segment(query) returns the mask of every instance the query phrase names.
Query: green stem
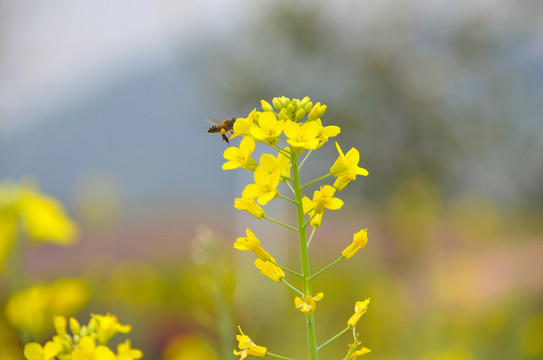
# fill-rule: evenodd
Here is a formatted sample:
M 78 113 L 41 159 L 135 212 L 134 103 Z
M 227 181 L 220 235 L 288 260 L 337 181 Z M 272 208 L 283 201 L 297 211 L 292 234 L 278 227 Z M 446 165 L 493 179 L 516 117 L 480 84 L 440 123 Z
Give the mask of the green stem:
M 303 278 L 303 276 L 297 272 L 296 272 L 277 263 L 271 259 L 267 260 L 269 261 L 273 264 L 277 266 L 283 270 L 301 278 Z
M 279 194 L 278 197 L 286 200 L 295 204 L 296 204 L 298 203 L 294 200 Z
M 301 168 L 311 153 L 312 151 L 313 150 L 309 150 L 307 154 L 304 158 L 300 164 L 298 168 L 301 169 Z
M 276 145 L 272 145 L 273 148 L 284 155 L 286 157 L 289 159 L 291 159 L 291 154 L 287 152 L 283 149 L 282 149 Z
M 270 221 L 287 228 L 292 230 L 294 231 L 298 231 L 298 229 L 287 224 L 283 223 L 279 221 L 268 217 L 268 216 L 265 215 L 262 217 Z
M 302 190 L 303 189 L 311 185 L 328 177 L 332 175 L 333 174 L 329 173 L 316 179 L 302 186 Z
M 299 169 L 297 161 L 299 156 L 294 152 L 292 152 L 292 166 L 293 184 L 295 192 L 298 228 L 299 242 L 301 258 L 301 263 L 303 279 L 302 283 L 303 287 L 303 293 L 307 296 L 311 296 L 311 279 L 309 263 L 308 252 L 305 229 L 303 225 L 305 223 L 303 206 L 302 205 L 302 188 L 300 182 Z M 315 327 L 313 314 L 306 316 L 306 326 L 308 345 L 309 360 L 317 360 L 318 358 Z
M 307 241 L 307 246 L 308 248 L 310 244 L 315 233 L 317 228 L 315 227 L 311 229 L 313 230 L 312 231 L 308 240 Z
M 280 359 L 287 360 L 294 360 L 294 359 L 286 357 L 272 353 L 268 351 L 267 350 L 266 355 Z
M 316 215 L 317 215 L 319 214 L 315 213 L 311 216 L 311 218 L 307 220 L 303 227 L 304 227 L 304 230 L 307 226 Z
M 281 281 L 286 285 L 289 287 L 298 294 L 302 296 L 304 295 L 303 293 L 287 281 L 283 278 Z
M 323 272 L 325 271 L 337 263 L 345 258 L 346 257 L 342 256 L 341 257 L 337 259 L 333 262 L 328 265 L 324 268 L 319 271 L 313 275 L 312 274 L 311 279 L 313 279 Z
M 322 348 L 342 335 L 350 329 L 352 328 L 349 326 L 337 334 L 321 345 L 316 349 L 318 350 L 322 349 Z
M 287 185 L 290 189 L 293 195 L 294 194 L 295 194 L 294 188 L 292 186 L 289 182 L 286 182 Z M 292 182 L 292 179 L 291 180 Z

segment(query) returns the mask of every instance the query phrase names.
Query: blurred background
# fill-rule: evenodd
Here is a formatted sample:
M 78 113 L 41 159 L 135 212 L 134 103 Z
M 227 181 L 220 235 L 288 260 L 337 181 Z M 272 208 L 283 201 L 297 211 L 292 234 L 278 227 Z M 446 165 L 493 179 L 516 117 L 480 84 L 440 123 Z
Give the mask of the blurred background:
M 46 245 L 29 248 L 24 257 L 30 277 L 38 283 L 74 276 L 89 283 L 90 298 L 76 315 L 84 323 L 91 313 L 113 312 L 124 323 L 132 324 L 132 346 L 143 350 L 147 359 L 232 359 L 233 334 L 238 323 L 255 342 L 277 353 L 303 359 L 306 347 L 302 316 L 294 309 L 292 292 L 258 274 L 250 254 L 233 252 L 232 243 L 250 226 L 279 261 L 297 267 L 298 257 L 294 237 L 233 208 L 233 201 L 252 177 L 239 171 L 222 172 L 224 144 L 217 134 L 208 135 L 206 118 L 244 117 L 263 100 L 279 96 L 302 99 L 306 95 L 329 106 L 322 122 L 342 127 L 337 139 L 345 151 L 356 146 L 369 176 L 358 179 L 337 195 L 346 201 L 343 210 L 327 214 L 311 245 L 315 270 L 333 261 L 360 228 L 368 228 L 368 247 L 317 279 L 314 288 L 325 293 L 316 313 L 318 340 L 322 343 L 344 327 L 356 300 L 372 297 L 370 308 L 358 325 L 363 343 L 377 359 L 543 359 L 543 21 L 543 2 L 531 0 L 501 1 L 378 0 L 354 1 L 174 1 L 168 0 L 119 2 L 54 0 L 43 2 L 0 0 L 0 179 L 37 181 L 42 191 L 61 200 L 80 227 L 79 243 L 69 248 Z M 338 154 L 331 142 L 308 160 L 308 180 L 326 173 Z M 347 335 L 322 350 L 322 358 L 341 359 L 353 337 Z M 19 346 L 8 321 L 0 314 L 0 328 L 10 346 Z M 0 303 L 4 306 L 9 296 L 7 276 L 0 279 Z M 269 210 L 287 219 L 290 210 L 275 201 Z M 46 333 L 36 340 L 43 342 L 52 335 Z

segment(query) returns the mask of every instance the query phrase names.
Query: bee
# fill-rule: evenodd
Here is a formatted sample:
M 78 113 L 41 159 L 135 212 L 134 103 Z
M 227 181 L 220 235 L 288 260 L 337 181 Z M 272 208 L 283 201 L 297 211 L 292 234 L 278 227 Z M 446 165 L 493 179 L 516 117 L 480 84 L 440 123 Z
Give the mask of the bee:
M 223 140 L 227 142 L 228 146 L 229 144 L 229 140 L 227 136 L 226 135 L 227 131 L 233 133 L 233 127 L 234 123 L 237 119 L 233 117 L 227 119 L 220 122 L 216 122 L 208 118 L 206 119 L 213 124 L 207 131 L 209 133 L 216 133 L 220 132 L 221 135 Z

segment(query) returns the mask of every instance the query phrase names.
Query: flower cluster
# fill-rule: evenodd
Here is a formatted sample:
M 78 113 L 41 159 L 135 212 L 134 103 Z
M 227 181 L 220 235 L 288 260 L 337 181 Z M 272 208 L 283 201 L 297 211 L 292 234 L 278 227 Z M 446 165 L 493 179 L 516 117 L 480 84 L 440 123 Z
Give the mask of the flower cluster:
M 54 316 L 54 327 L 57 334 L 43 346 L 36 342 L 26 344 L 24 351 L 25 359 L 32 360 L 135 360 L 143 358 L 143 353 L 139 350 L 131 348 L 130 340 L 127 340 L 117 346 L 117 353 L 115 354 L 107 345 L 111 338 L 118 333 L 129 333 L 132 328 L 128 325 L 123 325 L 119 323 L 116 317 L 108 313 L 105 315 L 99 315 L 93 314 L 91 319 L 88 324 L 81 326 L 79 322 L 74 318 L 69 318 L 69 327 L 72 335 L 67 332 L 68 322 L 64 316 Z
M 254 183 L 246 185 L 239 198 L 235 198 L 234 207 L 247 212 L 258 219 L 265 219 L 297 232 L 300 245 L 301 271 L 295 271 L 279 264 L 276 259 L 261 247 L 259 239 L 250 229 L 246 229 L 246 237 L 241 237 L 236 240 L 234 248 L 256 254 L 255 266 L 266 276 L 274 281 L 283 283 L 299 294 L 294 298 L 295 307 L 306 316 L 306 326 L 309 344 L 309 359 L 316 359 L 317 349 L 313 316 L 317 302 L 325 296 L 321 291 L 312 296 L 311 283 L 312 279 L 341 260 L 350 258 L 367 243 L 367 230 L 363 229 L 353 234 L 353 242 L 345 248 L 339 259 L 312 275 L 309 270 L 308 248 L 316 231 L 321 225 L 325 210 L 339 210 L 345 202 L 335 195 L 342 190 L 359 175 L 367 176 L 369 171 L 359 166 L 359 152 L 353 147 L 345 154 L 339 144 L 335 143 L 338 154 L 328 173 L 312 181 L 302 185 L 300 178 L 300 171 L 310 154 L 324 145 L 342 131 L 336 125 L 323 125 L 322 118 L 328 107 L 318 102 L 314 104 L 308 96 L 301 100 L 276 97 L 271 103 L 261 100 L 262 111 L 252 110 L 246 118 L 237 118 L 234 124 L 231 138 L 242 137 L 238 147 L 231 146 L 225 150 L 223 156 L 227 160 L 223 165 L 223 170 L 242 169 L 253 172 Z M 262 208 L 277 197 L 296 205 L 297 225 L 290 225 L 268 217 Z M 233 352 L 243 359 L 248 355 L 263 356 L 267 349 L 255 346 L 246 335 L 238 335 L 240 351 Z M 313 191 L 312 196 L 304 196 L 303 190 L 330 176 L 335 178 L 333 184 L 326 184 Z M 271 148 L 271 153 L 262 153 L 257 162 L 253 156 L 257 143 L 261 143 Z M 299 277 L 302 282 L 302 289 L 296 288 L 285 279 L 285 272 Z M 349 328 L 353 328 L 363 312 L 356 310 L 355 320 L 349 320 Z M 290 193 L 278 190 L 281 183 L 285 184 Z M 305 230 L 309 225 L 312 230 L 308 238 Z M 362 355 L 359 351 L 355 356 Z

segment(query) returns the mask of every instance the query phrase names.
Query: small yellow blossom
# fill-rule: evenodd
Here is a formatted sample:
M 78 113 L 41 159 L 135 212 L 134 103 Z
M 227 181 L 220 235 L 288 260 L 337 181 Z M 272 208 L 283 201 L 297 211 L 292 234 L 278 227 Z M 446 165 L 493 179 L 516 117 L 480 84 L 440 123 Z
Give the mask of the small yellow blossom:
M 315 120 L 323 116 L 327 108 L 327 106 L 323 104 L 322 106 L 320 102 L 317 102 L 313 107 L 309 113 L 308 117 L 308 121 L 309 121 Z
M 363 229 L 353 235 L 353 242 L 343 250 L 342 255 L 343 256 L 348 259 L 349 258 L 353 256 L 358 250 L 365 247 L 367 243 L 368 239 L 367 233 L 367 229 Z
M 285 275 L 282 269 L 270 261 L 276 262 L 275 261 L 274 257 L 270 257 L 268 261 L 264 261 L 259 258 L 255 260 L 255 265 L 261 272 L 264 275 L 276 282 L 280 282 L 285 276 Z
M 258 126 L 252 126 L 250 129 L 250 133 L 256 140 L 264 142 L 270 145 L 275 145 L 278 141 L 278 137 L 281 133 L 283 128 L 283 121 L 281 120 L 278 121 L 275 114 L 272 112 L 263 112 L 259 117 L 258 122 Z
M 290 178 L 290 172 L 292 165 L 290 158 L 286 156 L 280 151 L 276 157 L 270 154 L 262 154 L 259 160 L 260 166 L 266 169 L 270 173 L 279 172 L 280 176 L 280 181 L 286 182 L 286 178 Z M 286 146 L 284 150 L 286 153 L 290 153 L 290 148 Z
M 120 324 L 115 316 L 109 313 L 104 315 L 91 314 L 92 318 L 96 320 L 97 326 L 96 330 L 98 335 L 98 340 L 100 344 L 106 344 L 113 336 L 119 332 L 125 334 L 131 331 L 131 325 L 124 325 Z
M 295 305 L 296 309 L 298 309 L 303 313 L 307 315 L 311 315 L 315 310 L 316 304 L 316 302 L 321 300 L 323 298 L 324 294 L 320 292 L 315 296 L 314 297 L 310 295 L 304 296 L 302 298 L 298 297 L 295 298 Z
M 350 318 L 347 323 L 349 327 L 355 327 L 357 323 L 360 318 L 367 310 L 368 305 L 369 305 L 370 300 L 369 298 L 363 301 L 357 301 L 355 305 L 355 312 Z
M 329 172 L 337 178 L 333 186 L 340 192 L 351 180 L 355 180 L 357 175 L 367 176 L 368 172 L 367 170 L 358 166 L 359 160 L 359 152 L 354 147 L 350 150 L 344 155 L 338 143 L 336 141 L 336 146 L 339 153 L 339 157 L 332 166 Z
M 335 188 L 329 185 L 325 185 L 314 192 L 313 198 L 312 203 L 313 201 L 315 207 L 314 212 L 318 214 L 322 213 L 325 209 L 336 210 L 342 208 L 343 202 L 341 199 L 333 197 L 336 190 Z
M 260 247 L 260 242 L 251 230 L 247 228 L 246 231 L 247 237 L 239 237 L 234 244 L 234 248 L 244 251 L 253 251 L 257 257 L 263 261 L 266 261 L 271 258 L 270 254 L 266 252 L 263 248 Z
M 96 346 L 95 340 L 89 336 L 83 336 L 79 343 L 79 347 L 73 350 L 71 356 L 71 360 L 115 360 L 116 356 L 107 346 L 103 345 Z
M 135 360 L 139 359 L 143 357 L 143 354 L 141 350 L 131 348 L 131 344 L 130 340 L 126 340 L 125 342 L 118 345 L 117 350 L 117 356 L 116 360 Z
M 325 143 L 329 140 L 330 137 L 334 137 L 338 135 L 341 131 L 341 130 L 338 126 L 334 126 L 332 125 L 324 127 L 321 120 L 316 118 L 315 123 L 317 123 L 319 128 L 319 136 L 318 134 L 319 143 L 318 148 L 319 148 Z
M 278 195 L 277 187 L 280 179 L 280 172 L 270 172 L 264 167 L 258 166 L 254 173 L 255 184 L 248 184 L 245 188 L 242 193 L 243 198 L 255 199 L 256 198 L 259 204 L 266 205 L 267 203 Z
M 310 218 L 310 223 L 313 228 L 317 228 L 320 227 L 322 219 L 323 213 L 319 214 L 315 213 L 314 209 L 316 205 L 312 200 L 307 197 L 303 197 L 302 202 L 304 213 L 307 213 Z
M 318 138 L 320 129 L 318 124 L 314 122 L 307 122 L 302 124 L 296 123 L 292 121 L 286 121 L 283 127 L 283 130 L 288 139 L 287 141 L 291 147 L 293 151 L 299 154 L 303 153 L 307 149 L 312 150 L 317 149 L 319 142 Z
M 273 108 L 271 104 L 270 104 L 266 101 L 265 100 L 261 100 L 261 106 L 263 110 L 263 111 L 268 112 L 273 112 Z
M 253 171 L 256 169 L 257 165 L 256 161 L 250 156 L 255 150 L 255 142 L 253 138 L 249 137 L 244 137 L 240 143 L 239 148 L 235 147 L 229 147 L 224 151 L 223 156 L 228 161 L 223 164 L 222 169 L 225 170 L 229 170 L 241 167 L 241 168 Z
M 371 350 L 365 347 L 362 347 L 362 348 L 354 352 L 350 355 L 349 360 L 353 360 L 357 358 L 359 356 L 361 356 L 371 352 Z
M 234 131 L 230 138 L 231 139 L 237 136 L 243 135 L 247 135 L 250 133 L 250 129 L 254 126 L 255 121 L 258 117 L 258 114 L 254 108 L 249 115 L 245 118 L 237 118 L 233 126 Z
M 266 347 L 256 345 L 247 335 L 236 335 L 237 342 L 239 342 L 238 347 L 241 351 L 234 350 L 233 352 L 236 356 L 240 356 L 240 360 L 244 359 L 250 355 L 258 357 L 264 357 L 268 351 Z
M 50 341 L 48 341 L 43 348 L 39 343 L 34 343 L 36 342 L 26 344 L 24 350 L 24 356 L 29 360 L 51 360 L 55 358 L 59 353 L 61 351 L 61 347 L 57 344 Z
M 236 198 L 235 200 L 234 207 L 237 209 L 241 210 L 245 210 L 252 215 L 259 219 L 261 219 L 265 214 L 264 210 L 258 205 L 254 199 L 240 198 Z

